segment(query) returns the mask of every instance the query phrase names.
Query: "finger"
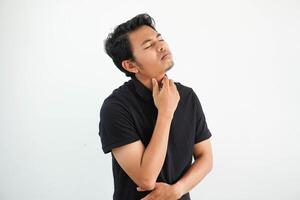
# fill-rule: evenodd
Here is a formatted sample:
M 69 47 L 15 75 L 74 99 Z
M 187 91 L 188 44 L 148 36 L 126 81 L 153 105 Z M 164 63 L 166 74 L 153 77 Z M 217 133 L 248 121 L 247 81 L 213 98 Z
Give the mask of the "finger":
M 152 89 L 153 95 L 157 95 L 158 91 L 159 91 L 158 84 L 156 79 L 152 78 Z
M 162 81 L 163 85 L 163 87 L 167 87 L 168 89 L 169 85 L 169 80 L 167 76 L 166 75 Z
M 168 87 L 169 87 L 169 79 L 166 75 L 165 77 L 165 82 Z
M 142 191 L 146 191 L 147 190 L 140 188 L 142 187 L 137 187 L 137 189 L 136 187 L 137 191 L 144 192 Z
M 171 79 L 169 79 L 169 84 L 170 88 L 175 89 L 176 87 L 176 86 L 173 80 Z

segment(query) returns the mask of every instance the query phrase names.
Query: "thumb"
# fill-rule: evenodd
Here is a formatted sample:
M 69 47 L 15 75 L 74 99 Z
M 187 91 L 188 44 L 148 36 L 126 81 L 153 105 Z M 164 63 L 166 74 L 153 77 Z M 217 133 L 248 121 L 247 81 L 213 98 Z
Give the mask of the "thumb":
M 157 94 L 159 90 L 157 80 L 153 78 L 152 79 L 152 85 L 153 95 L 156 95 Z

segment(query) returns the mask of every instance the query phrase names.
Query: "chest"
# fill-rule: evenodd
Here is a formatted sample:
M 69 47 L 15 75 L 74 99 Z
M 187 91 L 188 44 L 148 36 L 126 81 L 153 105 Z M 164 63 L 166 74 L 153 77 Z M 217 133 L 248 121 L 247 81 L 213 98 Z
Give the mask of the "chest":
M 193 146 L 195 135 L 195 121 L 193 112 L 194 112 L 191 106 L 185 103 L 180 102 L 178 105 L 173 117 L 172 122 L 170 127 L 169 140 L 170 147 L 174 146 L 181 149 L 187 148 L 191 148 Z M 156 124 L 157 114 L 157 110 L 153 102 L 140 102 L 135 105 L 132 114 L 137 131 L 144 145 L 147 146 L 150 141 Z

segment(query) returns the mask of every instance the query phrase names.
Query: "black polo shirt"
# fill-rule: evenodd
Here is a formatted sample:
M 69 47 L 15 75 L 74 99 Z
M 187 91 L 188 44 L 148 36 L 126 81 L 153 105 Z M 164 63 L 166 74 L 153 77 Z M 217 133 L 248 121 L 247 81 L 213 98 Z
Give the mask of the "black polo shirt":
M 104 101 L 100 111 L 99 134 L 101 138 L 103 153 L 109 153 L 113 148 L 128 144 L 140 139 L 146 148 L 150 141 L 155 125 L 158 112 L 153 100 L 152 91 L 145 86 L 136 78 L 132 78 L 121 86 L 113 91 L 111 95 L 107 97 Z M 180 96 L 180 100 L 173 117 L 170 129 L 168 145 L 165 161 L 161 171 L 156 182 L 164 182 L 170 184 L 176 183 L 185 173 L 191 167 L 193 152 L 193 145 L 211 137 L 200 102 L 195 93 L 192 89 L 179 83 L 175 82 Z M 137 186 L 119 165 L 112 153 L 112 164 L 114 180 L 114 189 L 113 200 L 130 200 L 141 199 L 150 192 L 139 192 L 136 190 Z M 188 192 L 181 199 L 187 200 L 191 198 Z

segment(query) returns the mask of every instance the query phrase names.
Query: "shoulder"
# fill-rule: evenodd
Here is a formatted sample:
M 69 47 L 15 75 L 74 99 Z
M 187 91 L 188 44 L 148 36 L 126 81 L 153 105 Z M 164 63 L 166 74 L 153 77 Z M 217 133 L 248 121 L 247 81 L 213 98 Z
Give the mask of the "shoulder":
M 180 105 L 184 106 L 185 107 L 189 107 L 193 110 L 197 109 L 197 108 L 201 107 L 201 104 L 199 99 L 197 95 L 194 90 L 190 87 L 182 84 L 183 83 L 177 82 L 175 82 L 175 84 L 180 95 Z
M 195 94 L 196 95 L 194 91 L 191 87 L 185 85 L 179 82 L 174 82 L 181 97 L 190 97 L 194 98 Z
M 128 101 L 130 101 L 132 90 L 130 89 L 132 82 L 131 84 L 131 80 L 128 81 L 123 83 L 124 84 L 115 89 L 105 98 L 101 107 L 101 112 L 112 111 L 110 112 L 126 111 L 127 105 L 126 105 Z

